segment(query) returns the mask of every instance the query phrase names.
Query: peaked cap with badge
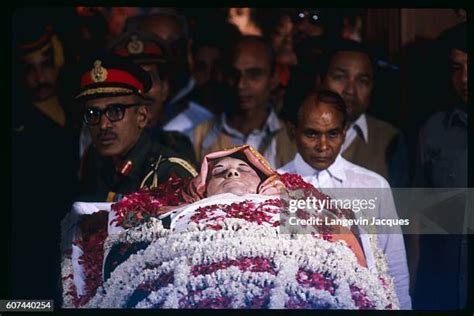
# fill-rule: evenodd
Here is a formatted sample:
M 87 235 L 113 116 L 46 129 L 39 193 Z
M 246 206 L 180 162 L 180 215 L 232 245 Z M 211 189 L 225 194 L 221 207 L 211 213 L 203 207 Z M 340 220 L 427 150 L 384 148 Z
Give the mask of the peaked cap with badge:
M 129 58 L 137 64 L 145 64 L 152 63 L 165 64 L 172 61 L 171 49 L 167 43 L 157 36 L 155 34 L 141 30 L 134 30 L 123 34 L 118 37 L 109 44 L 109 50 L 113 53 L 120 56 Z
M 124 195 L 137 191 L 144 187 L 155 187 L 159 183 L 167 180 L 173 174 L 181 178 L 192 177 L 197 174 L 193 166 L 184 159 L 180 158 L 173 150 L 163 146 L 156 140 L 143 131 L 137 142 L 128 153 L 123 156 L 114 158 L 101 156 L 92 145 L 84 155 L 81 170 L 81 178 L 80 199 L 86 201 L 116 201 Z M 151 78 L 147 72 L 127 58 L 109 54 L 97 56 L 89 60 L 80 78 L 80 90 L 75 98 L 80 102 L 102 98 L 120 96 L 135 95 L 145 98 L 145 93 L 151 88 Z
M 79 101 L 108 97 L 119 96 L 136 95 L 144 98 L 147 91 L 151 88 L 152 82 L 149 74 L 138 65 L 126 58 L 111 54 L 102 54 L 88 59 L 82 68 L 80 79 L 80 89 L 75 98 Z

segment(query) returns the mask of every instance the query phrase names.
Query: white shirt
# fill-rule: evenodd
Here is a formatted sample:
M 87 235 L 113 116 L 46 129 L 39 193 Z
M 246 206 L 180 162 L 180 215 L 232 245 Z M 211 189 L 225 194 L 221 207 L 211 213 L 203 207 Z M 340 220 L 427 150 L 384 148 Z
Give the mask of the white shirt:
M 358 131 L 361 132 L 362 139 L 363 139 L 365 143 L 368 143 L 368 137 L 369 137 L 367 121 L 366 116 L 365 114 L 361 114 L 358 119 L 351 124 L 347 130 L 345 140 L 341 148 L 341 152 L 344 152 L 352 143 L 358 135 Z
M 302 176 L 305 181 L 312 184 L 317 188 L 390 188 L 390 186 L 385 178 L 374 172 L 360 166 L 354 164 L 345 159 L 339 154 L 333 163 L 327 169 L 318 171 L 304 161 L 301 155 L 297 153 L 294 159 L 282 167 L 278 169 L 278 173 L 294 173 Z
M 345 191 L 344 194 L 355 193 L 355 197 L 364 199 L 366 194 L 371 195 L 371 190 L 378 198 L 376 208 L 377 212 L 374 216 L 380 218 L 398 218 L 392 193 L 391 194 L 390 186 L 385 178 L 374 172 L 354 164 L 345 159 L 339 154 L 333 164 L 326 169 L 318 171 L 305 162 L 301 155 L 298 152 L 293 160 L 277 170 L 280 173 L 292 173 L 301 175 L 305 181 L 312 184 L 317 188 L 334 188 L 347 189 L 351 188 L 355 190 L 350 192 Z M 391 234 L 378 233 L 377 237 L 379 247 L 386 255 L 389 268 L 389 273 L 394 279 L 395 286 L 401 309 L 411 309 L 411 301 L 409 293 L 409 275 L 406 257 L 406 253 L 403 236 L 400 228 L 398 226 L 394 231 L 392 227 Z M 364 253 L 369 257 L 370 251 L 366 243 L 363 242 Z M 337 191 L 325 190 L 323 191 L 331 196 L 337 195 Z M 365 234 L 361 234 L 361 239 L 364 239 Z
M 163 128 L 166 131 L 177 131 L 183 133 L 191 139 L 195 138 L 194 137 L 194 131 L 195 127 L 203 122 L 214 118 L 214 114 L 204 107 L 196 102 L 190 101 L 187 108 L 166 124 Z

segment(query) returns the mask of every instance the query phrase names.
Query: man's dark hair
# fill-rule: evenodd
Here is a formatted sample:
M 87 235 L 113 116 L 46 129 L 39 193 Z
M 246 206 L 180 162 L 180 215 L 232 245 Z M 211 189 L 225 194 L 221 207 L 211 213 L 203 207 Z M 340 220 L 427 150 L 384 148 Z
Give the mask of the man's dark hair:
M 325 54 L 323 55 L 320 70 L 320 74 L 322 79 L 324 79 L 328 72 L 329 66 L 333 58 L 337 53 L 342 52 L 355 52 L 364 54 L 368 56 L 370 60 L 372 67 L 374 75 L 375 76 L 376 69 L 376 65 L 375 60 L 372 53 L 368 47 L 361 43 L 349 40 L 336 40 L 328 42 L 329 48 Z

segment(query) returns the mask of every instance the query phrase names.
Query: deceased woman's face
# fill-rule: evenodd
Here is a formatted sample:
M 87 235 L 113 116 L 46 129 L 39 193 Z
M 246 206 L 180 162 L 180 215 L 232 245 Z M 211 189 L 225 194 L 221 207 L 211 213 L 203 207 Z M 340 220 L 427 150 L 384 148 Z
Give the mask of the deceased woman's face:
M 210 169 L 210 174 L 207 187 L 207 196 L 210 196 L 223 193 L 233 193 L 237 195 L 242 195 L 250 193 L 257 193 L 257 188 L 261 181 L 256 171 L 245 162 L 239 159 L 227 157 L 220 160 Z

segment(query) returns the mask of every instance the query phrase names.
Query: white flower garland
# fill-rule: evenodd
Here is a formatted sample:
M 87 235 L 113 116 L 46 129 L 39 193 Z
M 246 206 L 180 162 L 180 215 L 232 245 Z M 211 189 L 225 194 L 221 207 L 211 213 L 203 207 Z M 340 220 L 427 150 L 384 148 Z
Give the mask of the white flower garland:
M 64 308 L 74 308 L 73 297 L 69 292 L 74 284 L 72 276 L 73 274 L 72 261 L 70 256 L 64 254 L 62 255 L 61 266 L 62 286 L 63 296 L 63 300 L 62 304 Z
M 310 235 L 299 235 L 279 234 L 277 228 L 251 223 L 238 219 L 227 219 L 220 223 L 223 228 L 218 231 L 206 230 L 206 225 L 191 223 L 186 232 L 170 234 L 168 230 L 164 229 L 159 221 L 153 219 L 140 227 L 130 229 L 118 235 L 109 236 L 105 246 L 109 249 L 113 245 L 120 242 L 132 243 L 142 241 L 153 242 L 146 248 L 131 256 L 114 270 L 111 275 L 84 308 L 110 308 L 125 307 L 128 300 L 139 285 L 147 281 L 152 281 L 165 273 L 174 273 L 174 283 L 152 292 L 134 307 L 147 308 L 161 304 L 165 308 L 179 308 L 179 299 L 188 295 L 188 289 L 205 288 L 201 293 L 207 297 L 232 296 L 232 308 L 244 307 L 245 300 L 263 294 L 258 285 L 266 287 L 272 285 L 269 308 L 284 308 L 290 294 L 305 301 L 327 303 L 333 308 L 356 309 L 349 286 L 353 284 L 362 290 L 377 309 L 383 309 L 391 303 L 393 308 L 398 308 L 398 302 L 394 293 L 393 282 L 384 272 L 383 257 L 377 256 L 380 265 L 376 274 L 358 265 L 355 255 L 342 241 L 331 242 L 315 238 Z M 258 257 L 271 258 L 276 266 L 276 275 L 264 272 L 242 271 L 235 267 L 230 267 L 205 275 L 191 276 L 190 266 L 215 263 L 224 260 L 241 258 L 243 257 Z M 302 287 L 296 280 L 296 273 L 299 268 L 329 274 L 337 288 L 333 297 L 328 291 Z M 379 279 L 379 273 L 388 283 L 387 289 L 382 288 Z M 161 263 L 157 268 L 146 269 L 147 265 Z

